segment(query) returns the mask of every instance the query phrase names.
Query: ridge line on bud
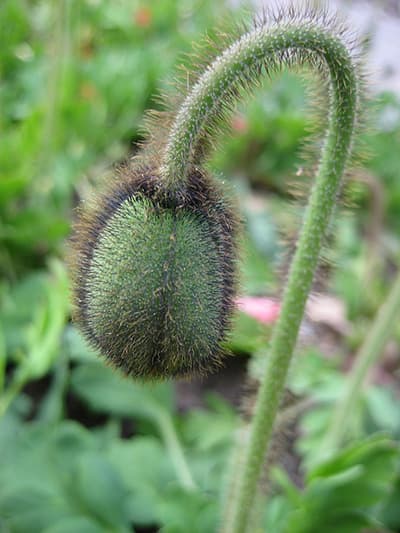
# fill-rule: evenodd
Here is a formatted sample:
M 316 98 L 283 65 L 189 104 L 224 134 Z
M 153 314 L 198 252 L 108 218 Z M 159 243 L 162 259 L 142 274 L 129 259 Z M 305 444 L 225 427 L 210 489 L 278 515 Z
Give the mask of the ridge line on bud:
M 73 282 L 74 320 L 88 341 L 112 364 L 134 378 L 155 380 L 200 375 L 217 369 L 225 354 L 220 345 L 226 334 L 233 308 L 236 282 L 236 235 L 238 224 L 232 207 L 217 185 L 202 171 L 194 169 L 186 183 L 173 191 L 166 189 L 156 170 L 149 167 L 126 167 L 120 171 L 118 178 L 102 194 L 98 193 L 94 200 L 80 209 L 71 240 L 70 269 Z

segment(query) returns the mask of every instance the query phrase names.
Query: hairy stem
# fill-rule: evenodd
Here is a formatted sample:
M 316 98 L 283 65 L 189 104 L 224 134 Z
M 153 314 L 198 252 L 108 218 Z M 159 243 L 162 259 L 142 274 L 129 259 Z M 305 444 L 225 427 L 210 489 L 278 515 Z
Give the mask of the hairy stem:
M 199 144 L 212 126 L 216 118 L 236 98 L 241 87 L 250 87 L 255 84 L 263 71 L 269 73 L 286 65 L 307 63 L 324 73 L 329 72 L 329 88 L 330 108 L 327 131 L 323 145 L 322 153 L 309 203 L 306 211 L 302 230 L 291 266 L 279 319 L 272 336 L 266 370 L 259 391 L 251 427 L 249 443 L 245 452 L 244 467 L 239 474 L 238 489 L 230 506 L 232 517 L 226 532 L 244 533 L 248 528 L 248 523 L 257 486 L 296 341 L 305 305 L 311 286 L 323 240 L 328 228 L 352 141 L 358 100 L 358 83 L 351 55 L 339 36 L 320 23 L 308 20 L 303 23 L 296 21 L 272 28 L 260 27 L 246 34 L 218 57 L 200 78 L 184 102 L 178 113 L 167 142 L 161 172 L 169 187 L 174 188 L 185 182 L 191 167 L 198 162 L 193 160 Z
M 361 391 L 363 383 L 368 371 L 376 362 L 380 356 L 385 345 L 388 340 L 399 317 L 400 311 L 400 272 L 393 286 L 391 287 L 389 295 L 380 309 L 374 322 L 354 362 L 354 364 L 346 382 L 344 392 L 337 404 L 332 417 L 332 422 L 321 447 L 321 455 L 327 456 L 338 448 L 342 442 L 348 427 L 349 415 L 353 410 Z

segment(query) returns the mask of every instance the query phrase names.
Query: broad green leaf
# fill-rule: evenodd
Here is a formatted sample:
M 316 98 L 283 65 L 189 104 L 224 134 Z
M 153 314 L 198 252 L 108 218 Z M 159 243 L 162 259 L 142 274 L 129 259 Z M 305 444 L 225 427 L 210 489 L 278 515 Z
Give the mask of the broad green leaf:
M 35 483 L 22 483 L 13 490 L 4 491 L 0 499 L 0 513 L 10 530 L 16 533 L 24 533 L 28 532 L 37 533 L 41 532 L 62 517 L 67 517 L 69 512 L 68 504 L 64 499 L 61 493 L 51 487 L 39 481 Z
M 389 496 L 380 508 L 379 515 L 379 519 L 389 528 L 394 531 L 400 530 L 400 508 L 399 504 L 400 498 L 400 463 L 399 461 L 397 472 L 396 481 Z
M 43 533 L 106 533 L 110 531 L 108 527 L 102 526 L 94 521 L 84 516 L 72 516 L 58 520 L 56 523 L 51 525 L 42 532 Z
M 176 484 L 176 475 L 161 443 L 153 437 L 142 437 L 138 436 L 129 441 L 123 440 L 114 441 L 108 452 L 109 461 L 119 473 L 130 493 L 128 504 L 128 510 L 130 518 L 135 524 L 144 525 L 154 524 L 160 522 L 159 504 L 163 499 L 168 486 Z
M 183 422 L 182 426 L 183 437 L 187 443 L 200 452 L 208 452 L 212 453 L 213 448 L 218 447 L 225 447 L 231 444 L 233 435 L 238 423 L 237 416 L 230 406 L 226 405 L 219 409 L 201 410 L 193 410 L 188 413 Z
M 39 310 L 29 328 L 27 338 L 27 355 L 21 368 L 22 372 L 26 373 L 30 379 L 37 379 L 43 377 L 49 370 L 58 354 L 62 332 L 64 328 L 69 308 L 68 301 L 68 296 L 67 281 L 65 269 L 61 263 L 57 261 L 53 261 L 50 266 L 53 275 L 50 279 L 46 289 L 46 301 L 44 306 Z
M 119 532 L 130 530 L 128 509 L 129 499 L 129 492 L 118 471 L 111 463 L 101 449 L 101 442 L 92 434 L 76 423 L 65 422 L 59 425 L 35 424 L 19 426 L 19 430 L 10 434 L 6 454 L 2 455 L 7 462 L 0 465 L 0 514 L 11 531 L 39 533 L 54 526 L 61 527 L 76 519 L 84 524 L 96 527 L 95 531 L 108 532 L 114 528 Z
M 86 402 L 93 410 L 109 413 L 118 416 L 136 417 L 154 420 L 159 414 L 172 409 L 173 403 L 173 392 L 171 383 L 151 384 L 147 385 L 138 383 L 122 375 L 117 371 L 99 362 L 94 362 L 77 367 L 72 374 L 71 384 L 74 392 Z
M 390 431 L 397 436 L 400 436 L 400 411 L 398 403 L 398 399 L 394 390 L 388 387 L 383 387 L 371 386 L 366 391 L 363 398 L 369 415 L 376 427 L 381 430 Z
M 129 524 L 127 512 L 128 493 L 118 473 L 106 459 L 99 453 L 88 451 L 83 453 L 77 458 L 73 472 L 74 486 L 75 494 L 83 508 L 87 509 L 90 515 L 96 517 L 99 523 L 109 527 L 110 529 L 124 527 L 128 528 Z
M 381 434 L 378 434 L 350 445 L 343 450 L 336 454 L 333 458 L 314 468 L 307 476 L 308 481 L 337 474 L 338 473 L 357 464 L 368 464 L 369 467 L 374 466 L 379 470 L 384 477 L 393 473 L 391 466 L 400 452 L 398 446 L 386 436 Z
M 5 177 L 1 176 L 0 183 L 0 205 L 5 203 L 9 201 L 20 193 L 24 189 L 28 182 L 27 177 L 23 178 L 19 176 L 15 177 L 13 176 L 9 177 Z
M 379 525 L 376 511 L 378 504 L 383 503 L 389 494 L 394 481 L 395 467 L 400 455 L 398 447 L 385 436 L 379 435 L 353 444 L 307 473 L 305 486 L 302 492 L 297 491 L 285 477 L 275 477 L 292 503 L 292 510 L 288 515 L 285 533 L 317 533 L 321 531 L 356 533 L 363 527 Z
M 164 533 L 187 533 L 189 523 L 191 533 L 209 533 L 217 530 L 218 512 L 218 498 L 199 492 L 186 492 L 181 489 L 175 488 L 171 488 L 165 495 L 163 500 L 159 506 L 159 510 L 163 526 L 160 530 Z

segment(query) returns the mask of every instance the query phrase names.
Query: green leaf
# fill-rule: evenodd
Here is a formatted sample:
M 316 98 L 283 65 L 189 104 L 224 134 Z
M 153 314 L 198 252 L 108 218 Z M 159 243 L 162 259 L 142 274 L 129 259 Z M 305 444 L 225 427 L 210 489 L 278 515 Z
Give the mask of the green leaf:
M 376 428 L 383 430 L 390 431 L 396 435 L 400 435 L 400 412 L 398 402 L 398 398 L 396 398 L 394 390 L 387 387 L 370 386 L 364 396 L 364 401 L 369 414 Z
M 199 492 L 186 492 L 181 489 L 175 488 L 171 488 L 165 495 L 164 499 L 160 504 L 160 514 L 163 526 L 160 530 L 164 533 L 187 533 L 189 523 L 191 533 L 207 533 L 217 530 L 218 510 L 218 498 Z
M 58 521 L 54 524 L 45 529 L 42 533 L 106 533 L 110 529 L 99 525 L 99 524 L 92 520 L 84 516 L 72 516 Z
M 383 503 L 389 494 L 394 481 L 395 466 L 400 456 L 398 447 L 385 436 L 378 435 L 353 444 L 309 472 L 306 477 L 306 486 L 300 493 L 285 476 L 280 475 L 275 477 L 291 504 L 291 510 L 288 514 L 285 533 L 318 533 L 322 531 L 356 533 L 363 527 L 378 525 L 377 506 Z
M 9 177 L 3 177 L 0 180 L 0 205 L 5 203 L 9 201 L 13 198 L 17 196 L 26 186 L 28 181 L 27 177 L 15 176 Z
M 6 288 L 1 300 L 0 318 L 3 325 L 4 337 L 7 350 L 9 354 L 26 347 L 26 330 L 27 326 L 33 319 L 35 312 L 40 305 L 44 303 L 45 299 L 47 280 L 44 272 L 36 272 L 25 277 L 18 283 Z M 27 305 L 27 302 L 35 302 L 36 306 Z
M 88 510 L 91 515 L 97 518 L 98 522 L 111 528 L 116 527 L 124 527 L 128 528 L 129 524 L 127 512 L 127 502 L 128 494 L 118 473 L 107 460 L 98 453 L 89 451 L 81 454 L 77 460 L 73 478 L 74 480 L 75 494 L 84 508 Z
M 150 525 L 160 522 L 159 503 L 163 500 L 165 491 L 168 486 L 175 483 L 176 476 L 165 450 L 159 441 L 152 437 L 138 437 L 130 441 L 120 440 L 114 441 L 108 452 L 109 461 L 119 473 L 130 493 L 128 508 L 130 518 L 135 524 L 144 525 Z
M 10 530 L 16 533 L 37 532 L 39 533 L 62 517 L 68 515 L 68 505 L 59 493 L 52 487 L 39 482 L 22 484 L 14 489 L 2 494 L 0 505 L 0 512 L 7 524 Z
M 1 445 L 2 461 L 0 465 L 0 513 L 10 531 L 40 533 L 53 526 L 60 528 L 76 522 L 81 523 L 91 531 L 101 531 L 108 532 L 114 528 L 121 532 L 130 531 L 129 514 L 129 492 L 117 468 L 115 468 L 102 449 L 104 442 L 74 422 L 64 422 L 60 425 L 36 424 L 12 426 L 0 424 L 0 435 L 8 428 L 8 438 L 0 440 Z
M 27 356 L 21 368 L 23 372 L 27 374 L 30 379 L 37 379 L 43 377 L 49 370 L 58 354 L 61 334 L 64 328 L 67 317 L 68 307 L 68 298 L 67 281 L 65 268 L 60 262 L 55 260 L 51 263 L 50 267 L 53 275 L 49 280 L 46 290 L 46 301 L 44 306 L 39 310 L 29 328 L 27 339 Z
M 378 434 L 371 437 L 355 443 L 349 446 L 329 460 L 311 470 L 307 477 L 309 481 L 319 478 L 334 475 L 356 464 L 368 464 L 369 468 L 373 467 L 377 469 L 376 474 L 380 473 L 385 478 L 393 475 L 393 462 L 399 455 L 399 448 L 385 435 Z M 379 480 L 375 476 L 374 481 Z
M 216 447 L 225 447 L 232 443 L 232 438 L 237 425 L 237 417 L 233 409 L 227 404 L 218 398 L 218 403 L 214 403 L 215 408 L 211 410 L 192 410 L 186 416 L 182 425 L 182 430 L 184 439 L 197 450 L 201 452 L 211 452 Z
M 117 371 L 110 368 L 99 362 L 94 362 L 77 367 L 72 374 L 71 384 L 73 391 L 87 403 L 90 407 L 96 411 L 109 413 L 118 416 L 136 417 L 154 420 L 161 413 L 172 410 L 173 404 L 173 392 L 171 383 L 151 384 L 147 385 L 134 382 Z
M 400 508 L 399 504 L 400 498 L 400 462 L 398 465 L 397 478 L 392 491 L 387 500 L 383 504 L 379 513 L 379 517 L 384 524 L 389 528 L 394 531 L 398 531 L 400 528 Z

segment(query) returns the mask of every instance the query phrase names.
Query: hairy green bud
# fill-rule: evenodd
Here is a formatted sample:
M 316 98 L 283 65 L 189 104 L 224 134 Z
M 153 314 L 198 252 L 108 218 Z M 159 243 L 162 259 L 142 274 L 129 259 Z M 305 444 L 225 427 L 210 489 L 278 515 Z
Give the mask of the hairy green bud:
M 216 187 L 203 173 L 194 170 L 186 185 L 173 193 L 166 191 L 157 175 L 147 169 L 139 171 L 129 171 L 105 194 L 96 199 L 93 205 L 82 210 L 72 239 L 74 249 L 71 266 L 74 281 L 75 317 L 80 328 L 88 339 L 108 360 L 128 374 L 137 378 L 164 379 L 170 377 L 184 377 L 207 372 L 217 367 L 223 354 L 220 345 L 226 331 L 233 305 L 235 273 L 235 251 L 234 238 L 236 223 L 232 211 Z

